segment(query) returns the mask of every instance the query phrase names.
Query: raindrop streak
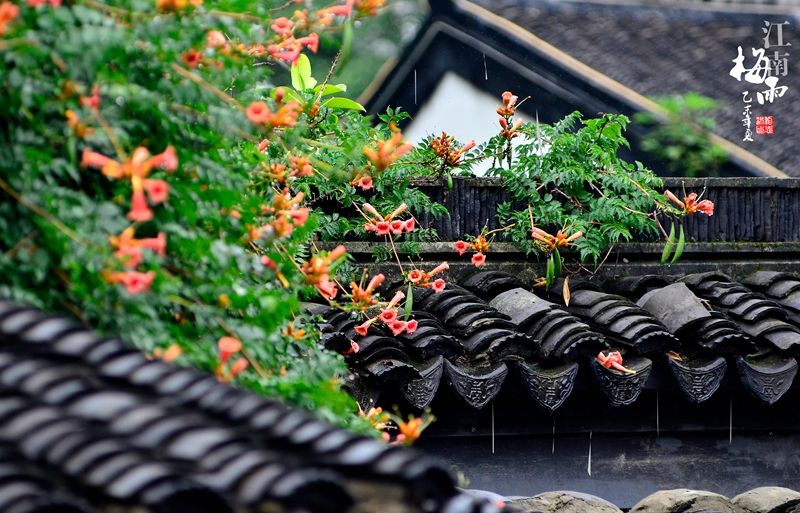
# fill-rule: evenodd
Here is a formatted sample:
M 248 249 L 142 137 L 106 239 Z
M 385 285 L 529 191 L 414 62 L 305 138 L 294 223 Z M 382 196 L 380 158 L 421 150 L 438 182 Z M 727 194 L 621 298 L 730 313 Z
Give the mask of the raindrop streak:
M 417 105 L 417 72 L 415 68 L 414 71 L 414 104 Z
M 553 422 L 552 435 L 552 445 L 551 454 L 555 454 L 555 441 L 556 423 L 554 418 Z
M 488 70 L 487 65 L 485 52 L 483 55 L 483 59 L 485 74 L 485 80 L 488 81 Z
M 657 438 L 660 438 L 660 422 L 659 403 L 659 393 L 660 392 L 656 391 L 656 422 Z
M 495 454 L 495 427 L 494 406 L 494 402 L 492 399 L 491 404 L 491 433 L 492 431 L 491 438 L 492 450 L 492 454 Z
M 588 459 L 587 472 L 590 477 L 591 477 L 591 473 L 592 453 L 592 432 L 590 429 L 589 436 L 589 440 Z
M 730 397 L 729 402 L 729 445 L 732 444 L 732 428 L 733 410 L 732 397 Z

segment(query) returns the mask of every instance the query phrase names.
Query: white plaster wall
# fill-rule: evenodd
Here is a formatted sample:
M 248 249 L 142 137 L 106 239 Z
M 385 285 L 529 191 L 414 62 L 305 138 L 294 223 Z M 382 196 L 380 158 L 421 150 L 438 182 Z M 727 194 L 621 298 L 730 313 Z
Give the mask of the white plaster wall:
M 404 129 L 404 135 L 410 142 L 417 143 L 430 135 L 439 136 L 443 130 L 454 137 L 463 144 L 474 139 L 476 143 L 481 144 L 500 131 L 496 110 L 502 103 L 500 97 L 495 97 L 477 88 L 453 72 L 447 72 L 437 86 L 430 98 L 417 98 L 423 106 L 414 118 Z M 492 161 L 484 161 L 473 167 L 473 172 L 481 177 Z M 528 117 L 518 114 L 525 121 L 529 121 Z

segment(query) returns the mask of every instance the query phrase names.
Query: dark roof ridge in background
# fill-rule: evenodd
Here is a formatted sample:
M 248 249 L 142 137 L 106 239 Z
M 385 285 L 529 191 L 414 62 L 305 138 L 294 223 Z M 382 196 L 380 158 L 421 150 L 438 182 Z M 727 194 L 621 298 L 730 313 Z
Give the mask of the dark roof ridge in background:
M 735 14 L 739 13 L 754 14 L 777 15 L 783 14 L 790 15 L 800 15 L 800 5 L 789 5 L 746 3 L 733 3 L 707 2 L 684 0 L 556 0 L 551 3 L 590 4 L 608 6 L 654 8 L 672 8 L 676 10 L 703 11 Z M 443 3 L 449 1 L 443 0 Z
M 607 112 L 622 112 L 629 115 L 635 112 L 651 112 L 662 119 L 666 116 L 664 109 L 638 91 L 587 64 L 518 24 L 493 12 L 486 6 L 466 0 L 430 0 L 431 16 L 421 29 L 414 43 L 410 45 L 396 63 L 388 63 L 360 98 L 366 105 L 368 111 L 373 114 L 389 105 L 403 107 L 414 115 L 418 105 L 404 105 L 401 91 L 410 84 L 408 77 L 432 49 L 431 45 L 437 37 L 449 38 L 462 44 L 476 48 L 492 58 L 500 66 L 511 67 L 510 72 L 531 83 L 548 82 L 568 98 L 578 93 L 581 99 L 592 105 L 600 103 Z M 729 156 L 731 164 L 742 172 L 758 176 L 786 177 L 787 173 L 750 151 L 716 134 L 710 134 L 711 141 L 724 149 Z M 573 76 L 554 82 L 553 74 Z M 573 82 L 568 91 L 562 86 Z M 583 4 L 569 2 L 576 7 Z M 517 62 L 523 55 L 525 62 Z
M 486 22 L 508 31 L 533 46 L 539 51 L 547 54 L 572 72 L 585 77 L 594 85 L 608 94 L 622 99 L 642 111 L 650 112 L 663 119 L 666 114 L 666 110 L 634 89 L 625 85 L 540 38 L 519 25 L 492 12 L 476 3 L 465 0 L 454 0 L 454 4 L 460 9 L 482 19 Z M 715 144 L 723 148 L 730 158 L 755 171 L 762 176 L 787 177 L 784 172 L 747 150 L 712 132 L 708 138 Z

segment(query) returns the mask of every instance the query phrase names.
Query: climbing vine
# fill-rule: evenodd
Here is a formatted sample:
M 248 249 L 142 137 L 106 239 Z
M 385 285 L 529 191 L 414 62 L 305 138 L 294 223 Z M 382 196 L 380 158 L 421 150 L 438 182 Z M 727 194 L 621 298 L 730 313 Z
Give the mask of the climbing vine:
M 404 419 L 375 410 L 356 415 L 356 403 L 341 389 L 348 372 L 341 355 L 319 348 L 314 319 L 304 313 L 300 300 L 326 301 L 359 317 L 358 335 L 377 328 L 395 333 L 414 331 L 413 287 L 444 291 L 447 262 L 431 266 L 399 260 L 398 249 L 413 249 L 436 234 L 416 221 L 416 215 L 446 213 L 411 183 L 421 176 L 448 176 L 481 160 L 492 160 L 492 169 L 515 193 L 515 202 L 499 210 L 507 226 L 500 232 L 485 232 L 457 244 L 458 252 L 472 251 L 472 264 L 482 266 L 494 236 L 506 236 L 531 253 L 545 254 L 561 268 L 560 249 L 574 248 L 582 259 L 597 259 L 607 245 L 658 228 L 655 210 L 677 215 L 710 210 L 690 195 L 670 206 L 659 191 L 660 181 L 639 164 L 628 164 L 617 157 L 626 121 L 621 115 L 585 120 L 575 113 L 554 126 L 522 123 L 516 116 L 517 97 L 506 92 L 498 109 L 500 133 L 484 144 L 459 143 L 445 133 L 413 149 L 398 128 L 407 115 L 391 108 L 373 123 L 331 76 L 352 47 L 353 22 L 376 14 L 383 0 L 350 0 L 333 4 L 194 0 L 50 0 L 0 1 L 0 199 L 0 296 L 30 303 L 50 311 L 65 311 L 103 333 L 122 334 L 153 357 L 207 369 L 219 378 L 311 408 L 334 422 L 360 429 L 396 427 L 394 442 L 414 441 L 431 418 Z M 403 289 L 382 298 L 383 275 L 369 277 L 353 267 L 344 245 L 320 251 L 317 241 L 353 239 L 386 241 L 404 279 Z M 333 46 L 329 68 L 313 72 L 307 54 L 321 51 L 322 41 Z M 356 339 L 345 352 L 359 350 Z

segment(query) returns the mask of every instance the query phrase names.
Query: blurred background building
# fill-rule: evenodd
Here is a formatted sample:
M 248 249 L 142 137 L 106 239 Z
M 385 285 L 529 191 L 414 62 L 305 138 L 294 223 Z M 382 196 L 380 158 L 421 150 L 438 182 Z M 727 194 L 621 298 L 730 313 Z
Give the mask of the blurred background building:
M 576 110 L 591 118 L 602 112 L 624 113 L 634 119 L 628 134 L 633 146 L 628 157 L 642 161 L 661 174 L 697 176 L 800 176 L 800 155 L 792 148 L 800 126 L 800 106 L 795 89 L 800 82 L 792 61 L 793 43 L 797 44 L 799 0 L 726 1 L 672 0 L 668 1 L 436 0 L 427 6 L 405 1 L 390 3 L 384 16 L 367 28 L 376 42 L 353 59 L 370 66 L 384 59 L 377 77 L 370 85 L 354 84 L 371 113 L 382 113 L 388 106 L 401 107 L 413 116 L 403 130 L 415 143 L 445 130 L 460 140 L 484 140 L 497 132 L 495 109 L 504 90 L 510 90 L 526 100 L 520 108 L 527 119 L 551 123 Z M 759 105 L 756 92 L 770 89 L 764 84 L 754 84 L 730 76 L 739 47 L 743 48 L 744 66 L 751 68 L 757 61 L 750 51 L 763 49 L 770 69 L 763 72 L 778 78 L 778 96 Z M 748 103 L 749 127 L 743 111 Z M 402 48 L 397 58 L 391 51 Z

